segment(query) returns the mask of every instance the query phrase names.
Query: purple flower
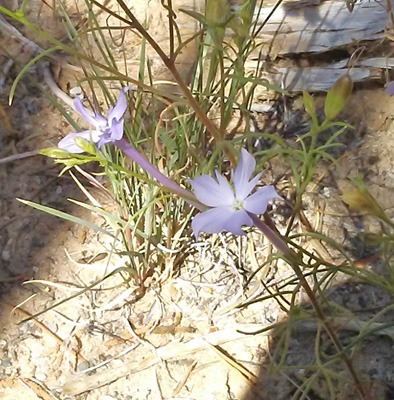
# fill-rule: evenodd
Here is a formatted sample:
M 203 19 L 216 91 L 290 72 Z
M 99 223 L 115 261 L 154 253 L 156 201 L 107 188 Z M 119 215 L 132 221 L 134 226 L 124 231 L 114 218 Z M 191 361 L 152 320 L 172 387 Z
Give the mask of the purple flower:
M 123 117 L 127 107 L 127 102 L 124 94 L 130 89 L 129 85 L 121 90 L 115 106 L 109 108 L 107 119 L 95 111 L 94 113 L 83 106 L 79 97 L 76 97 L 74 103 L 75 110 L 80 113 L 85 120 L 95 128 L 80 132 L 70 133 L 58 143 L 58 147 L 66 150 L 72 153 L 82 153 L 83 151 L 75 142 L 75 137 L 80 137 L 88 141 L 91 141 L 99 147 L 107 143 L 116 141 L 121 139 L 123 135 L 123 126 L 124 122 Z
M 391 96 L 392 95 L 394 94 L 394 81 L 392 81 L 388 83 L 386 87 L 386 93 Z
M 246 149 L 241 149 L 241 153 L 237 167 L 232 172 L 233 189 L 226 179 L 215 170 L 216 180 L 210 176 L 206 175 L 202 175 L 190 181 L 192 187 L 196 198 L 203 204 L 211 208 L 196 215 L 192 222 L 192 228 L 196 239 L 201 231 L 210 233 L 218 233 L 224 230 L 240 235 L 244 234 L 241 228 L 242 225 L 253 226 L 253 221 L 251 215 L 262 214 L 266 211 L 269 200 L 275 198 L 282 199 L 276 192 L 273 186 L 265 186 L 250 194 L 256 185 L 262 173 L 260 173 L 250 180 L 256 164 L 254 157 Z

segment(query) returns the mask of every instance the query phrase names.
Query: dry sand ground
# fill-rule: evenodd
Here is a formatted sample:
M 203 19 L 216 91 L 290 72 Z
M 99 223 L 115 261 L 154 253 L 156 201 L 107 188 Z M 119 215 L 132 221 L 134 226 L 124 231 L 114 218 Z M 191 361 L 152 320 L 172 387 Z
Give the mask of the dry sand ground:
M 245 298 L 242 287 L 254 266 L 249 251 L 250 239 L 223 242 L 219 236 L 195 246 L 200 263 L 193 270 L 185 265 L 177 278 L 171 279 L 164 285 L 152 284 L 143 299 L 133 305 L 133 287 L 88 292 L 37 318 L 46 326 L 33 322 L 16 325 L 26 315 L 18 311 L 10 316 L 10 307 L 3 305 L 0 332 L 0 396 L 6 400 L 51 399 L 127 400 L 158 399 L 232 399 L 261 398 L 250 390 L 252 385 L 260 375 L 262 392 L 267 392 L 270 399 L 287 400 L 306 374 L 305 370 L 281 373 L 267 382 L 265 372 L 270 350 L 275 349 L 275 339 L 264 335 L 239 338 L 235 328 L 254 323 L 252 330 L 280 319 L 281 312 L 274 300 L 261 303 L 242 311 L 234 307 Z M 108 258 L 110 244 L 104 238 L 85 229 L 32 210 L 16 202 L 15 197 L 26 198 L 96 220 L 94 216 L 84 214 L 66 201 L 67 197 L 84 199 L 69 177 L 57 178 L 58 168 L 45 158 L 38 156 L 0 165 L 0 280 L 5 282 L 16 277 L 16 282 L 2 284 L 2 302 L 14 306 L 23 302 L 22 308 L 32 315 L 98 280 L 108 271 L 122 265 L 122 259 Z M 386 96 L 382 87 L 375 87 L 355 92 L 348 112 L 361 117 L 365 132 L 357 131 L 359 147 L 350 148 L 339 164 L 310 197 L 306 213 L 313 221 L 317 209 L 323 209 L 323 231 L 329 231 L 335 240 L 344 243 L 363 229 L 376 229 L 369 219 L 350 217 L 339 197 L 340 189 L 347 184 L 346 179 L 356 168 L 363 173 L 369 188 L 386 209 L 391 209 L 394 183 L 393 99 Z M 7 106 L 7 92 L 14 76 L 11 70 L 0 101 L 12 129 L 0 125 L 1 157 L 53 145 L 72 129 L 27 78 L 18 87 L 13 107 Z M 372 387 L 375 399 L 392 399 L 390 389 L 394 387 L 393 350 L 391 338 L 375 335 L 360 347 L 354 360 L 362 378 Z M 350 309 L 361 319 L 368 317 L 370 310 L 378 310 L 392 303 L 391 297 L 365 285 L 353 283 L 340 286 L 333 294 L 337 301 Z M 290 363 L 313 362 L 314 327 L 308 332 L 295 333 L 291 343 Z M 157 13 L 159 1 L 151 1 L 147 9 L 153 11 L 149 20 L 151 32 L 160 37 L 165 16 Z M 44 4 L 39 22 L 58 33 L 59 25 Z M 325 385 L 318 379 L 309 398 L 326 399 Z M 357 399 L 353 390 L 345 385 L 338 388 L 338 399 Z M 21 285 L 18 275 L 58 283 L 54 286 L 48 283 Z M 250 284 L 246 298 L 264 291 L 257 279 Z M 357 242 L 354 249 L 354 259 L 363 259 L 366 250 Z M 6 41 L 7 50 L 20 56 L 17 42 Z M 117 274 L 104 284 L 106 288 L 123 283 Z M 61 86 L 66 90 L 68 78 L 74 84 L 72 73 L 59 77 Z M 275 271 L 267 274 L 271 284 L 286 271 Z M 32 2 L 31 18 L 35 17 L 41 2 Z M 130 62 L 137 62 L 138 51 L 130 49 Z M 157 61 L 157 77 L 168 79 Z M 347 331 L 340 336 L 345 343 L 351 335 Z M 379 322 L 389 322 L 393 317 L 387 314 Z M 88 262 L 98 254 L 102 255 L 99 261 Z M 186 63 L 183 70 L 187 75 L 190 64 Z M 210 344 L 200 338 L 207 334 Z M 108 365 L 97 366 L 114 358 Z M 77 20 L 74 8 L 70 14 Z M 189 54 L 185 61 L 193 61 Z M 227 249 L 236 249 L 235 255 Z

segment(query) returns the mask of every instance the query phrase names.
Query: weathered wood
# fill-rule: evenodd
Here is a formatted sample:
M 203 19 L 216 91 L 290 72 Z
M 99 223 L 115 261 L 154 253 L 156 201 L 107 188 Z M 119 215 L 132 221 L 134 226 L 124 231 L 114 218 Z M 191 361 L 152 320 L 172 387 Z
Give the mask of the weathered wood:
M 295 67 L 273 67 L 269 69 L 269 72 L 261 71 L 261 77 L 266 79 L 278 86 L 293 92 L 298 92 L 303 90 L 312 91 L 324 91 L 331 87 L 336 80 L 348 72 L 347 61 L 345 60 L 337 63 L 315 67 L 305 67 L 301 68 Z M 362 82 L 370 80 L 381 80 L 383 77 L 382 73 L 385 68 L 394 69 L 394 58 L 387 59 L 383 57 L 371 58 L 359 61 L 354 68 L 349 71 L 350 76 L 354 82 Z M 255 71 L 257 67 L 257 60 L 247 62 L 246 69 L 247 73 Z
M 315 91 L 328 90 L 337 78 L 347 72 L 346 63 L 349 57 L 338 63 L 332 64 L 329 56 L 318 66 L 306 66 L 301 67 L 290 61 L 282 62 L 283 58 L 303 53 L 308 54 L 310 58 L 316 53 L 323 53 L 339 48 L 352 47 L 360 41 L 382 40 L 386 35 L 385 29 L 391 28 L 384 2 L 380 2 L 364 0 L 355 4 L 353 12 L 349 13 L 344 0 L 287 0 L 274 10 L 276 0 L 265 0 L 256 8 L 255 15 L 260 25 L 267 21 L 256 39 L 257 48 L 249 57 L 245 67 L 248 74 L 260 67 L 261 76 L 282 87 L 292 91 Z M 164 51 L 169 52 L 168 11 L 161 6 L 160 0 L 134 0 L 131 9 L 141 20 L 146 22 L 150 34 L 157 40 Z M 176 20 L 183 42 L 194 35 L 199 28 L 194 19 L 178 10 L 184 7 L 204 14 L 204 0 L 173 0 L 173 5 L 177 16 Z M 377 55 L 382 56 L 386 54 L 374 54 L 374 58 L 367 62 L 369 55 L 365 51 L 361 56 L 365 59 L 352 66 L 351 77 L 356 82 L 382 78 L 386 62 L 380 62 L 376 65 Z M 177 55 L 176 64 L 183 78 L 188 82 L 197 54 L 197 43 L 193 40 Z M 148 45 L 147 52 L 156 83 L 171 80 L 171 75 L 153 50 Z M 128 47 L 129 67 L 136 65 L 134 69 L 138 70 L 139 38 L 131 34 L 125 37 L 125 43 Z M 274 61 L 267 69 L 258 59 L 267 55 Z M 388 61 L 387 65 L 390 69 L 394 64 Z M 179 44 L 176 36 L 175 47 Z M 234 34 L 228 29 L 228 35 Z M 129 71 L 130 77 L 135 74 Z
M 256 17 L 261 25 L 268 18 L 269 14 L 273 12 L 262 29 L 256 41 L 258 47 L 250 56 L 246 64 L 246 72 L 250 73 L 260 67 L 260 76 L 281 87 L 294 92 L 305 90 L 312 91 L 323 91 L 329 89 L 335 81 L 349 70 L 348 63 L 352 49 L 357 48 L 357 42 L 383 40 L 389 31 L 390 23 L 389 17 L 383 3 L 365 1 L 355 4 L 353 12 L 349 12 L 343 0 L 319 0 L 303 1 L 284 1 L 275 11 L 273 4 L 263 5 L 260 11 L 256 10 Z M 390 69 L 394 67 L 394 59 L 390 58 L 371 56 L 366 50 L 359 61 L 356 56 L 351 65 L 350 74 L 354 82 L 361 82 L 371 80 L 383 80 L 385 68 Z M 313 60 L 313 54 L 321 53 L 328 53 L 326 58 L 320 58 L 320 66 L 300 66 L 290 60 L 293 56 L 302 54 L 307 55 L 309 60 Z M 333 63 L 328 52 L 338 48 L 349 48 L 349 55 L 339 62 Z M 268 55 L 274 62 L 268 66 L 260 60 Z
M 374 40 L 383 38 L 388 16 L 385 6 L 385 2 L 365 1 L 355 4 L 353 12 L 349 12 L 344 0 L 293 1 L 283 2 L 273 13 L 260 33 L 258 41 L 263 44 L 263 50 L 274 55 L 283 55 L 293 53 L 316 52 L 324 52 L 362 40 Z M 263 6 L 259 13 L 256 8 L 256 17 L 261 25 L 267 18 L 274 6 Z

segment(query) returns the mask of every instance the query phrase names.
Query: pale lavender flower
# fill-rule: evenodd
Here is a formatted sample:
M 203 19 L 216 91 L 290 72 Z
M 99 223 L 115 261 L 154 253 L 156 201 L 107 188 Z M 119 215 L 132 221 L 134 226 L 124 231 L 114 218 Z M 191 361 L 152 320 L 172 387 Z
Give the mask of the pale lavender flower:
M 120 92 L 115 107 L 110 107 L 108 111 L 108 115 L 107 119 L 95 111 L 94 113 L 83 106 L 79 98 L 75 98 L 74 105 L 75 108 L 89 124 L 93 125 L 95 129 L 86 130 L 69 134 L 58 143 L 58 147 L 66 150 L 72 153 L 82 153 L 84 150 L 79 147 L 75 142 L 75 137 L 80 137 L 88 141 L 91 141 L 99 147 L 106 143 L 112 143 L 116 146 L 126 155 L 134 161 L 147 172 L 151 174 L 158 182 L 168 189 L 182 196 L 191 204 L 197 207 L 202 207 L 199 203 L 195 201 L 193 194 L 189 191 L 181 187 L 162 173 L 128 142 L 123 136 L 124 128 L 123 130 L 124 121 L 123 116 L 127 107 L 127 102 L 124 94 L 129 90 L 130 86 L 126 86 Z
M 392 95 L 394 94 L 394 81 L 392 81 L 388 83 L 386 87 L 386 93 L 391 96 Z
M 69 134 L 58 143 L 58 147 L 66 150 L 72 153 L 82 153 L 83 151 L 75 142 L 75 137 L 80 137 L 88 141 L 91 141 L 99 147 L 107 143 L 119 140 L 123 137 L 123 127 L 124 121 L 123 116 L 127 107 L 127 102 L 124 94 L 130 89 L 129 85 L 121 90 L 115 106 L 109 108 L 107 118 L 104 117 L 96 111 L 94 113 L 83 106 L 79 97 L 76 97 L 74 104 L 75 110 L 80 113 L 87 122 L 94 127 L 93 129 L 72 133 Z
M 242 225 L 253 226 L 253 215 L 262 214 L 266 211 L 267 206 L 270 199 L 282 199 L 275 190 L 273 186 L 269 185 L 261 188 L 251 194 L 257 183 L 262 173 L 260 173 L 250 180 L 252 174 L 256 165 L 254 157 L 245 149 L 241 149 L 241 153 L 238 164 L 232 174 L 233 189 L 226 179 L 215 170 L 216 180 L 212 177 L 205 174 L 189 181 L 192 187 L 196 198 L 203 204 L 211 208 L 196 215 L 192 222 L 192 228 L 196 239 L 201 231 L 209 233 L 218 233 L 224 230 L 240 235 L 244 234 L 241 228 Z

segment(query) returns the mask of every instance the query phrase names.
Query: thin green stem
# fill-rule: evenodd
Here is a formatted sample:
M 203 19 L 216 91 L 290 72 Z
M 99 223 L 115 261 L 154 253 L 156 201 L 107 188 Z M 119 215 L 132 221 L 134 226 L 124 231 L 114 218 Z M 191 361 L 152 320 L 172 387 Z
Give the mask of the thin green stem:
M 335 332 L 330 323 L 326 318 L 324 313 L 311 287 L 305 277 L 298 263 L 299 255 L 290 249 L 282 238 L 277 233 L 273 231 L 262 221 L 255 214 L 249 214 L 255 225 L 271 242 L 285 257 L 287 261 L 294 271 L 309 299 L 316 313 L 317 318 L 320 320 L 336 349 L 345 363 L 355 383 L 357 389 L 362 399 L 365 400 L 369 398 L 368 394 L 365 391 L 354 369 L 351 361 L 347 354 L 343 352 L 343 348 Z
M 302 170 L 300 174 L 300 187 L 297 192 L 294 207 L 293 212 L 288 223 L 286 232 L 286 236 L 288 236 L 292 228 L 295 219 L 298 214 L 302 201 L 302 197 L 312 177 L 313 170 L 316 163 L 315 156 L 315 149 L 316 147 L 318 134 L 326 128 L 330 121 L 326 119 L 321 125 L 316 124 L 312 124 L 310 132 L 311 140 L 310 146 L 307 152 L 302 166 Z
M 132 146 L 130 144 L 126 139 L 122 138 L 122 139 L 115 141 L 114 143 L 121 151 L 135 162 L 142 168 L 147 172 L 153 176 L 163 187 L 169 191 L 177 194 L 183 198 L 195 207 L 201 210 L 203 208 L 201 203 L 199 203 L 191 192 L 183 188 L 162 173 L 152 164 L 139 152 Z
M 179 87 L 183 93 L 191 107 L 207 129 L 212 135 L 218 144 L 222 144 L 224 151 L 232 164 L 235 165 L 235 158 L 228 146 L 224 141 L 220 132 L 204 112 L 190 91 L 188 87 L 182 78 L 172 59 L 168 57 L 158 44 L 146 30 L 142 26 L 126 4 L 125 4 L 123 0 L 116 0 L 129 18 L 132 24 L 133 28 L 137 30 L 140 34 L 144 36 L 148 42 L 157 53 L 173 76 Z M 90 0 L 96 5 L 100 8 L 100 4 L 95 0 Z
M 20 16 L 4 7 L 0 5 L 0 12 L 1 12 L 21 23 L 36 33 L 64 51 L 75 56 L 76 57 L 100 68 L 101 69 L 110 73 L 120 80 L 131 83 L 151 93 L 157 94 L 158 96 L 165 97 L 175 97 L 144 84 L 137 80 L 133 79 L 113 68 L 105 65 L 71 47 L 52 37 L 51 35 L 40 29 L 28 21 L 24 16 Z M 54 59 L 57 63 L 59 58 L 55 58 L 48 53 L 48 58 Z

